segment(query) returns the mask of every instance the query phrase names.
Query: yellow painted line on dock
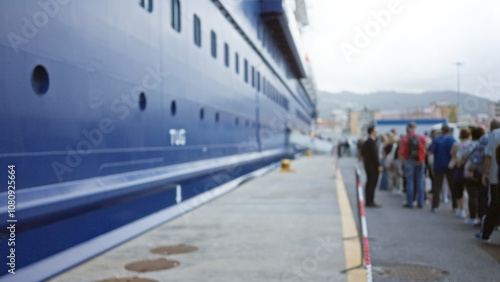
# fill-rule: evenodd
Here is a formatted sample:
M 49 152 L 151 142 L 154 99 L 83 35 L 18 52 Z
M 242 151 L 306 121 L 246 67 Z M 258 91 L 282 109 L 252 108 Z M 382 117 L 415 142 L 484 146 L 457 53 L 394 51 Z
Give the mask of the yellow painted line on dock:
M 360 241 L 359 243 L 359 236 L 352 210 L 348 197 L 342 176 L 339 169 L 336 169 L 336 179 L 337 195 L 339 206 L 342 225 L 342 231 L 345 262 L 345 268 L 348 270 L 347 275 L 347 281 L 352 282 L 367 281 L 366 269 L 363 267 L 355 268 L 359 266 L 362 260 Z

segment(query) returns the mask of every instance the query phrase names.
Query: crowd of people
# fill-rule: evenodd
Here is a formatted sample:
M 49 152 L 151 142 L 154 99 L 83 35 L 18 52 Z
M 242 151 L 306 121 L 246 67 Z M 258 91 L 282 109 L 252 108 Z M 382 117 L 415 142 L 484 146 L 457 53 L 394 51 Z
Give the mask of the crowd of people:
M 452 135 L 452 129 L 445 123 L 441 129 L 422 134 L 418 132 L 417 123 L 411 122 L 406 126 L 406 133 L 399 136 L 395 130 L 379 136 L 374 125 L 369 126 L 367 130 L 368 138 L 359 144 L 359 152 L 363 162 L 367 178 L 365 186 L 365 199 L 366 207 L 381 207 L 375 201 L 375 193 L 377 186 L 382 190 L 387 190 L 405 196 L 403 208 L 423 208 L 427 205 L 432 213 L 437 213 L 442 202 L 447 203 L 451 201 L 452 211 L 457 217 L 463 218 L 465 223 L 478 227 L 480 231 L 475 235 L 479 240 L 488 241 L 490 236 L 499 220 L 500 212 L 500 187 L 499 183 L 500 143 L 500 119 L 493 119 L 488 130 L 480 126 L 472 126 L 460 128 L 458 141 Z

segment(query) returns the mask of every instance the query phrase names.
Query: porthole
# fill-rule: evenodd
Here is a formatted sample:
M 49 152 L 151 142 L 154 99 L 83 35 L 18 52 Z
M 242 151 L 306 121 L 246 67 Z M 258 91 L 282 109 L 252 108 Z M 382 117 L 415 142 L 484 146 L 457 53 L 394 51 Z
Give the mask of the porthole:
M 36 94 L 42 95 L 46 93 L 47 93 L 49 86 L 49 78 L 48 73 L 45 67 L 41 65 L 37 65 L 33 71 L 32 76 L 32 87 Z
M 145 110 L 147 102 L 146 96 L 144 92 L 141 92 L 139 96 L 139 106 L 140 110 Z
M 171 106 L 170 108 L 172 117 L 173 116 L 177 115 L 176 114 L 176 104 L 175 100 L 171 102 Z
M 201 121 L 202 120 L 204 119 L 204 109 L 202 108 L 201 107 L 199 115 Z

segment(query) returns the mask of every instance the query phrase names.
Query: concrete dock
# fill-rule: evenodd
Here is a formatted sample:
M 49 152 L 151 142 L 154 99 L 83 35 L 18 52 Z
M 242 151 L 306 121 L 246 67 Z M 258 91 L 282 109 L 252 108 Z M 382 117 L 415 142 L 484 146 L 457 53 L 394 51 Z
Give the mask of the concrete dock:
M 340 194 L 344 205 L 339 206 L 338 187 L 335 175 L 334 161 L 331 156 L 315 156 L 303 158 L 292 163 L 293 172 L 283 172 L 276 170 L 264 176 L 245 183 L 230 193 L 212 202 L 163 225 L 51 280 L 60 282 L 65 281 L 97 281 L 106 279 L 139 277 L 163 281 L 348 281 L 348 275 L 340 272 L 345 269 L 354 266 L 361 261 L 353 217 L 348 202 L 345 190 Z M 179 266 L 167 270 L 138 273 L 124 269 L 126 265 L 135 261 L 160 259 L 162 258 L 177 261 Z M 154 254 L 149 251 L 154 247 L 184 244 L 196 247 L 197 251 L 182 254 L 168 255 Z M 353 250 L 350 265 L 346 264 L 344 242 L 350 243 Z M 359 275 L 359 280 L 366 276 L 362 268 L 350 272 L 351 276 Z M 351 231 L 350 235 L 343 230 L 342 216 L 346 225 Z M 344 211 L 339 210 L 343 206 Z
M 310 157 L 304 157 L 292 163 L 293 172 L 284 172 L 277 170 L 243 184 L 231 192 L 191 212 L 187 213 L 54 278 L 49 281 L 232 281 L 348 281 L 352 282 L 367 281 L 366 271 L 361 266 L 361 254 L 356 225 L 356 186 L 354 172 L 357 161 L 353 158 L 339 159 L 337 168 L 333 157 L 326 155 L 317 155 Z M 374 281 L 500 281 L 500 232 L 494 232 L 491 246 L 474 241 L 476 229 L 465 224 L 451 214 L 451 207 L 443 206 L 437 214 L 430 213 L 428 208 L 420 209 L 402 209 L 402 197 L 386 192 L 376 191 L 376 200 L 383 207 L 366 210 Z M 166 263 L 165 259 L 172 262 L 175 267 L 165 270 L 147 271 L 147 267 L 139 268 L 140 272 L 128 270 L 131 263 L 147 260 L 149 264 Z M 194 247 L 190 252 L 181 254 L 151 253 L 152 249 L 171 246 L 179 249 Z

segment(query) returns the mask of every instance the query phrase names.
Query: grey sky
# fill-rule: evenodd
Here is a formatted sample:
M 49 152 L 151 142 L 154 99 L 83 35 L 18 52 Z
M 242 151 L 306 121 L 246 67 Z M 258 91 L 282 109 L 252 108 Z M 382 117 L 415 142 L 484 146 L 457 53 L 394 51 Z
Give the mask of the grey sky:
M 310 24 L 306 29 L 303 36 L 308 55 L 311 59 L 319 89 L 334 92 L 346 90 L 363 93 L 374 92 L 381 90 L 392 90 L 404 92 L 420 92 L 430 90 L 456 90 L 457 86 L 455 61 L 460 61 L 465 64 L 461 67 L 461 90 L 495 100 L 500 99 L 500 1 L 495 0 L 327 0 L 308 0 Z

